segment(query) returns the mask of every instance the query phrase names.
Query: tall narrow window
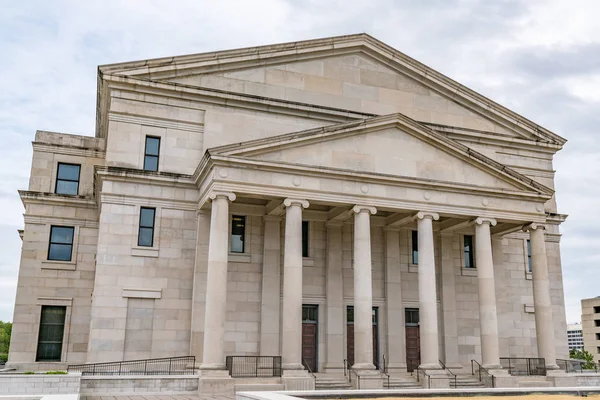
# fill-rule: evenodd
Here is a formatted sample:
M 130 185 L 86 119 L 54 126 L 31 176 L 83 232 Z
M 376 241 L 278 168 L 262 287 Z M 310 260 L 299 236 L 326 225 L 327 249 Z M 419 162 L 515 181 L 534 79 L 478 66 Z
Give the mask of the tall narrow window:
M 151 247 L 153 246 L 153 242 L 155 221 L 155 208 L 141 207 L 140 212 L 139 228 L 138 237 L 138 246 Z
M 51 226 L 48 255 L 47 260 L 63 261 L 71 261 L 74 233 L 74 227 L 55 226 Z
M 475 268 L 474 261 L 473 235 L 464 235 L 464 262 L 465 268 Z
M 231 236 L 231 253 L 244 253 L 245 249 L 245 225 L 246 217 L 242 216 L 232 215 Z
M 62 346 L 63 342 L 66 307 L 62 306 L 42 306 L 39 331 L 37 351 L 36 361 L 61 361 Z
M 80 165 L 76 164 L 58 163 L 57 176 L 55 189 L 55 193 L 59 194 L 76 195 L 78 194 L 78 190 L 80 175 Z
M 418 264 L 418 231 L 412 231 L 412 264 Z
M 159 157 L 160 142 L 160 138 L 156 137 L 147 136 L 146 138 L 144 160 L 144 170 L 149 171 L 158 171 Z
M 302 221 L 302 257 L 309 257 L 309 222 L 307 221 Z
M 527 240 L 527 253 L 528 267 L 527 265 L 528 270 L 526 271 L 531 272 L 532 272 L 532 257 L 531 248 L 531 244 L 530 240 Z

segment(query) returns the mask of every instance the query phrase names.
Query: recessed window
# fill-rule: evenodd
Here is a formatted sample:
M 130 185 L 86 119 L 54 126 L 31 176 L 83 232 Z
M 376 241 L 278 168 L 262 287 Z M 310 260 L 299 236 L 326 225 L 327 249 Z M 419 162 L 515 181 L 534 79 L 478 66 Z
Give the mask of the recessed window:
M 595 325 L 596 327 L 600 327 L 600 320 L 594 320 Z
M 406 308 L 405 311 L 405 325 L 412 326 L 420 325 L 419 324 L 419 310 L 414 308 Z
M 151 247 L 153 246 L 154 229 L 155 221 L 155 208 L 141 207 L 140 212 L 139 228 L 138 237 L 138 246 Z
M 595 336 L 596 334 L 596 340 L 600 340 L 600 333 L 596 333 Z
M 49 243 L 48 260 L 63 261 L 71 261 L 74 233 L 74 227 L 55 226 L 51 226 L 50 238 Z
M 412 264 L 418 264 L 418 231 L 411 231 L 412 233 Z
M 146 138 L 144 158 L 144 170 L 149 171 L 158 171 L 159 158 L 160 142 L 160 138 L 156 137 L 147 136 Z
M 307 221 L 302 221 L 302 257 L 309 257 L 309 222 Z
M 244 253 L 245 249 L 245 227 L 246 217 L 244 216 L 232 215 L 231 236 L 231 253 Z
M 42 306 L 38 339 L 36 361 L 61 361 L 62 347 L 63 342 L 66 308 L 63 306 Z
M 600 306 L 596 306 L 592 308 L 594 309 L 594 313 L 600 313 Z
M 80 175 L 80 165 L 76 164 L 58 163 L 57 176 L 55 189 L 55 193 L 59 194 L 76 195 L 78 194 L 78 190 Z
M 527 270 L 528 272 L 532 272 L 532 259 L 531 244 L 530 240 L 527 240 L 527 263 L 528 261 L 527 268 L 528 268 Z
M 474 261 L 473 235 L 464 235 L 463 239 L 464 241 L 464 264 L 465 268 L 475 268 Z

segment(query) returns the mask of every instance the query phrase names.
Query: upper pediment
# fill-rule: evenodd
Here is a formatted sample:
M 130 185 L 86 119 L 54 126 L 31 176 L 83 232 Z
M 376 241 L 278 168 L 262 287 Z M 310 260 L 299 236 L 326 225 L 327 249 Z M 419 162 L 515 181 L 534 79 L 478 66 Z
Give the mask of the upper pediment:
M 342 124 L 215 148 L 208 150 L 209 155 L 249 159 L 257 161 L 285 165 L 297 165 L 329 171 L 350 171 L 364 174 L 399 177 L 418 182 L 440 183 L 465 188 L 493 189 L 513 193 L 527 193 L 551 196 L 552 190 L 450 139 L 400 114 L 388 115 L 355 122 Z
M 379 115 L 401 113 L 423 123 L 487 132 L 497 135 L 559 145 L 564 144 L 564 139 L 482 96 L 366 34 L 346 36 L 185 56 L 110 65 L 99 67 L 102 74 L 123 75 L 156 81 L 223 90 L 286 101 L 298 102 Z

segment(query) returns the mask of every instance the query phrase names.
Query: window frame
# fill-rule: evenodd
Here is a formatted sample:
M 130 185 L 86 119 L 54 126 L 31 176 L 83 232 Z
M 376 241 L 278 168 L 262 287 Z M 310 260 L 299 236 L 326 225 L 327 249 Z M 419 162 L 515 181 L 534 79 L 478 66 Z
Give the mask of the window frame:
M 475 260 L 475 249 L 474 247 L 475 239 L 474 235 L 469 235 L 465 234 L 463 237 L 463 262 L 464 268 L 472 269 L 476 269 Z M 467 238 L 469 238 L 470 243 L 468 247 L 469 250 L 467 252 Z M 467 261 L 470 263 L 467 266 Z
M 231 214 L 231 224 L 230 239 L 229 252 L 235 254 L 244 254 L 246 249 L 245 243 L 246 241 L 246 233 L 247 219 L 245 215 L 235 215 Z M 241 218 L 243 221 L 243 231 L 241 235 L 241 251 L 237 251 L 233 249 L 234 224 L 235 218 Z
M 309 258 L 310 256 L 310 225 L 309 221 L 302 220 L 302 230 L 301 234 L 302 238 L 302 257 L 305 258 Z
M 526 272 L 531 273 L 532 273 L 533 267 L 532 260 L 531 243 L 530 239 L 526 239 L 525 247 L 526 249 L 526 257 L 527 261 L 526 268 Z
M 42 305 L 40 310 L 39 319 L 38 332 L 36 346 L 36 355 L 35 362 L 61 362 L 63 358 L 63 353 L 65 341 L 65 336 L 68 327 L 67 324 L 68 313 L 69 311 L 67 306 L 53 305 Z M 59 343 L 59 340 L 53 341 L 43 341 L 46 343 L 41 343 L 40 337 L 43 331 L 43 326 L 48 325 L 57 326 L 62 325 L 62 336 Z M 47 344 L 49 343 L 53 343 L 57 344 L 60 343 L 60 350 L 58 353 L 58 359 L 54 359 L 40 358 L 40 344 Z M 57 309 L 59 308 L 64 311 L 63 315 L 62 324 L 54 323 L 43 323 L 44 309 Z
M 57 162 L 56 177 L 54 188 L 54 193 L 57 194 L 75 196 L 79 195 L 79 191 L 81 176 L 81 164 L 70 163 L 62 162 Z M 77 180 L 76 181 L 69 179 L 60 179 L 59 176 L 60 166 L 62 165 L 75 166 L 79 167 L 78 172 Z M 73 182 L 77 182 L 77 189 L 75 194 L 67 193 L 58 193 L 58 187 L 59 181 Z
M 141 206 L 140 209 L 138 224 L 138 233 L 137 246 L 146 248 L 150 247 L 150 248 L 154 247 L 154 238 L 156 223 L 156 207 L 147 207 Z M 149 210 L 153 210 L 152 226 L 142 226 L 142 215 L 144 209 Z M 152 232 L 150 245 L 144 244 L 140 244 L 141 231 L 142 227 L 144 229 L 151 229 Z
M 411 230 L 411 264 L 414 265 L 418 265 L 419 258 L 418 255 L 418 230 Z
M 146 135 L 145 138 L 144 156 L 143 163 L 143 170 L 146 171 L 154 172 L 158 172 L 159 168 L 160 160 L 160 155 L 161 137 L 149 135 Z M 148 151 L 148 139 L 154 139 L 158 140 L 157 153 L 158 154 L 149 154 Z M 156 159 L 156 169 L 148 169 L 146 163 L 147 156 L 148 157 L 155 157 Z
M 56 262 L 71 262 L 73 259 L 73 250 L 75 239 L 75 226 L 51 225 L 50 228 L 48 246 L 47 256 L 46 260 Z M 71 243 L 55 242 L 52 241 L 52 234 L 54 228 L 65 228 L 73 230 L 71 235 L 72 239 Z M 71 249 L 70 248 L 69 259 L 67 260 L 50 258 L 50 252 L 53 244 L 60 245 L 70 245 Z

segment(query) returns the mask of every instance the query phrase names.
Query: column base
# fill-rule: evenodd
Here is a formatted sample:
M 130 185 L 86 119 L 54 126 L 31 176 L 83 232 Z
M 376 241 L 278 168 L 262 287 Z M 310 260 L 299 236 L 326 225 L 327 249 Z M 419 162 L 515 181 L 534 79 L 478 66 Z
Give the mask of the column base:
M 383 379 L 382 374 L 378 371 L 373 368 L 376 368 L 371 364 L 361 364 L 364 365 L 371 365 L 373 369 L 356 369 L 354 365 L 351 369 L 355 372 L 349 372 L 357 374 L 352 379 L 352 385 L 354 389 L 364 390 L 367 389 L 383 389 Z
M 300 363 L 289 363 L 285 364 L 282 364 L 282 368 L 284 371 L 287 370 L 305 370 L 304 366 Z
M 204 369 L 202 368 L 199 370 L 200 374 L 198 391 L 202 394 L 218 395 L 229 396 L 234 396 L 234 380 L 229 374 L 227 370 Z
M 424 363 L 419 365 L 419 368 L 427 371 L 432 370 L 442 370 L 442 366 L 438 363 Z
M 501 370 L 503 369 L 502 365 L 498 364 L 483 364 L 482 367 L 488 370 Z
M 344 365 L 343 361 L 338 363 L 326 363 L 323 367 L 323 372 L 328 373 L 340 373 L 340 374 L 344 372 Z
M 356 371 L 376 370 L 376 368 L 374 364 L 370 363 L 355 363 L 357 364 L 353 364 L 351 368 Z
M 303 390 L 315 390 L 315 380 L 306 370 L 302 369 L 288 369 L 283 371 L 282 377 L 281 381 L 284 386 L 284 390 L 288 391 L 290 390 L 294 391 Z
M 400 373 L 405 372 L 407 372 L 407 366 L 405 362 L 400 362 L 398 363 L 388 363 L 386 367 L 387 369 L 388 374 L 396 372 Z

